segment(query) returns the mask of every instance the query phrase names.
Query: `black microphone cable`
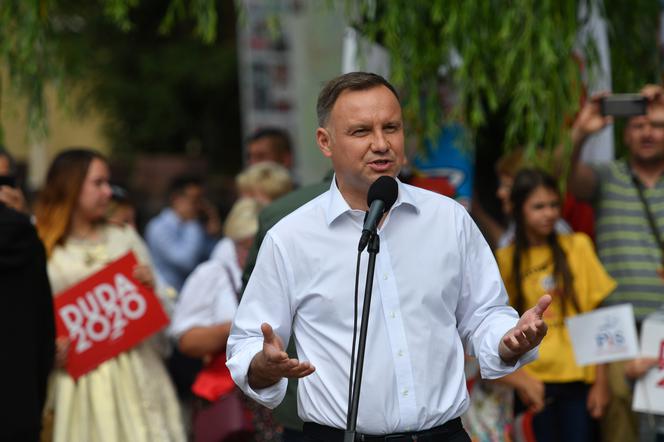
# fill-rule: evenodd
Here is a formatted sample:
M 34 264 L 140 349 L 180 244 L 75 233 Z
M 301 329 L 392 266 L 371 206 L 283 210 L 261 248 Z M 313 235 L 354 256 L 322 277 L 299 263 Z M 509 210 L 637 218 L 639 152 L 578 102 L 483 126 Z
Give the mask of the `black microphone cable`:
M 362 252 L 358 250 L 357 257 L 354 294 L 354 321 L 351 356 L 350 373 L 349 384 L 348 409 L 347 414 L 350 414 L 350 410 L 353 394 L 353 390 L 355 362 L 356 341 L 357 335 L 357 328 L 359 304 L 359 277 L 361 256 Z

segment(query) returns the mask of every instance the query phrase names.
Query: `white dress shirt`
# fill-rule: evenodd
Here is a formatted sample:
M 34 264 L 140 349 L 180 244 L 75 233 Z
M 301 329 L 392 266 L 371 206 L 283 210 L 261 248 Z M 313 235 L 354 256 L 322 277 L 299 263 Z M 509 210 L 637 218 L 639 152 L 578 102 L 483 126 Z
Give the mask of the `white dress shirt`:
M 231 247 L 223 257 L 223 260 L 213 258 L 199 265 L 186 280 L 183 287 L 173 313 L 169 330 L 170 335 L 177 338 L 192 328 L 210 326 L 232 321 L 238 305 L 236 290 L 241 287 L 242 270 L 238 264 L 233 243 L 230 239 L 225 238 L 220 241 L 229 242 Z
M 357 426 L 358 433 L 381 434 L 429 429 L 459 416 L 467 409 L 469 400 L 464 377 L 464 351 L 478 358 L 483 378 L 496 378 L 507 374 L 536 357 L 536 349 L 523 356 L 515 366 L 507 366 L 498 355 L 499 340 L 518 320 L 517 313 L 507 305 L 508 298 L 491 250 L 463 207 L 449 198 L 398 182 L 399 197 L 379 230 L 380 251 L 377 257 Z M 346 428 L 350 358 L 354 312 L 354 280 L 358 240 L 361 234 L 364 212 L 350 209 L 333 181 L 330 190 L 287 216 L 269 231 L 261 247 L 256 265 L 235 318 L 227 348 L 228 366 L 235 381 L 250 397 L 269 407 L 277 406 L 286 392 L 286 379 L 264 389 L 253 390 L 248 386 L 247 371 L 252 359 L 262 348 L 261 322 L 269 322 L 285 344 L 293 332 L 299 359 L 311 362 L 316 368 L 315 373 L 299 380 L 298 413 L 303 420 L 339 428 Z M 368 257 L 365 251 L 361 260 L 359 301 L 361 312 Z

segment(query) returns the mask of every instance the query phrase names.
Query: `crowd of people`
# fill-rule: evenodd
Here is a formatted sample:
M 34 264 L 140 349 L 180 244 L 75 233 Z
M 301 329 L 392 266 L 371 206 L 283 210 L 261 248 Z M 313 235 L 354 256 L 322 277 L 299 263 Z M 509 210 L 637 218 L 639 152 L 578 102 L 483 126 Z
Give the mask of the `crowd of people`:
M 5 149 L 0 154 L 0 197 L 0 275 L 7 284 L 5 335 L 22 330 L 21 338 L 10 340 L 6 389 L 17 412 L 0 429 L 0 440 L 82 441 L 263 441 L 342 440 L 346 422 L 351 344 L 355 344 L 353 291 L 356 251 L 371 183 L 380 175 L 398 176 L 405 162 L 404 129 L 397 91 L 381 76 L 352 72 L 329 81 L 318 96 L 316 141 L 323 155 L 331 159 L 331 170 L 319 183 L 299 187 L 291 175 L 295 157 L 286 131 L 275 128 L 260 129 L 247 140 L 247 167 L 236 176 L 237 200 L 224 220 L 205 196 L 205 182 L 197 176 L 174 176 L 165 208 L 147 224 L 142 238 L 135 227 L 136 205 L 126 188 L 112 184 L 107 158 L 91 149 L 66 149 L 52 161 L 43 187 L 31 208 L 15 180 L 15 163 Z M 482 212 L 472 213 L 452 200 L 398 180 L 398 198 L 378 227 L 380 243 L 357 431 L 364 436 L 397 435 L 416 439 L 485 442 L 519 440 L 523 418 L 537 441 L 664 441 L 662 421 L 631 412 L 633 383 L 661 363 L 652 357 L 595 366 L 578 366 L 565 319 L 604 306 L 631 303 L 638 327 L 664 304 L 664 89 L 649 84 L 641 92 L 648 100 L 647 114 L 629 117 L 624 128 L 627 157 L 602 165 L 583 164 L 580 153 L 587 138 L 614 121 L 599 110 L 603 94 L 588 99 L 571 126 L 573 149 L 569 177 L 561 177 L 533 167 L 518 148 L 497 162 L 498 194 L 507 223 L 499 226 Z M 138 258 L 132 277 L 153 291 L 171 320 L 167 328 L 75 379 L 65 370 L 72 343 L 67 336 L 56 337 L 53 298 L 130 251 Z M 570 194 L 595 206 L 594 239 L 561 216 L 565 197 L 558 184 L 565 179 Z M 242 411 L 238 422 L 229 423 L 230 397 Z M 363 275 L 367 269 L 366 255 L 357 261 Z

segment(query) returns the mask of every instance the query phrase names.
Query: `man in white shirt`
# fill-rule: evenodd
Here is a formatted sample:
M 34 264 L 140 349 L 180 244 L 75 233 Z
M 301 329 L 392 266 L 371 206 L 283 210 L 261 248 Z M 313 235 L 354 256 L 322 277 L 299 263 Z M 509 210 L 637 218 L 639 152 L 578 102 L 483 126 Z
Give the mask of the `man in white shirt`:
M 320 151 L 331 160 L 336 175 L 329 190 L 286 217 L 267 233 L 235 319 L 227 347 L 228 365 L 234 380 L 247 395 L 270 408 L 282 401 L 288 377 L 299 377 L 298 409 L 308 440 L 343 441 L 348 405 L 348 388 L 354 317 L 355 260 L 364 217 L 369 186 L 382 174 L 396 177 L 405 160 L 401 109 L 395 89 L 379 75 L 358 72 L 343 75 L 328 82 L 319 95 L 317 108 L 319 124 L 316 135 Z M 469 441 L 458 418 L 469 406 L 463 371 L 464 351 L 478 358 L 484 379 L 504 376 L 536 357 L 536 347 L 547 332 L 541 315 L 552 300 L 547 294 L 520 318 L 507 304 L 507 296 L 491 251 L 464 208 L 451 199 L 398 182 L 398 198 L 378 228 L 381 242 L 377 259 L 357 426 L 361 438 L 401 435 L 409 440 Z M 283 347 L 293 332 L 299 360 L 289 359 Z M 366 275 L 367 254 L 362 254 L 360 280 Z

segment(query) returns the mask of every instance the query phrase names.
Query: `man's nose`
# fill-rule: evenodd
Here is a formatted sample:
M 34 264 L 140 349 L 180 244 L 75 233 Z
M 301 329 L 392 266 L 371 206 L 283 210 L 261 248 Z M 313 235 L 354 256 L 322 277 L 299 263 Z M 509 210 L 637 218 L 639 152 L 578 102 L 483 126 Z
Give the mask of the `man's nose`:
M 387 150 L 389 146 L 387 139 L 381 130 L 375 130 L 374 133 L 371 147 L 373 151 L 382 152 Z

